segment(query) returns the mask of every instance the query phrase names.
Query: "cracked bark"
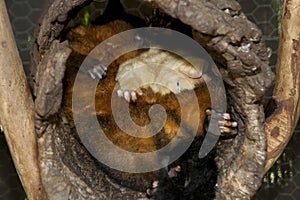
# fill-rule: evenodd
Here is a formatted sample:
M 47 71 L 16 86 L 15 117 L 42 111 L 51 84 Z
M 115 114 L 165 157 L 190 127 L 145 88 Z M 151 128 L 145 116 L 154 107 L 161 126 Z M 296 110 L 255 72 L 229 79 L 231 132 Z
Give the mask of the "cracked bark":
M 209 1 L 189 0 L 151 0 L 151 2 L 173 17 L 192 27 L 194 39 L 207 48 L 217 63 L 227 87 L 232 111 L 239 123 L 239 135 L 234 139 L 220 142 L 218 146 L 218 156 L 217 160 L 220 171 L 218 182 L 217 199 L 249 199 L 259 187 L 264 174 L 266 158 L 268 161 L 267 168 L 272 165 L 284 148 L 288 141 L 299 116 L 299 41 L 299 30 L 295 29 L 290 30 L 293 24 L 299 24 L 299 9 L 296 5 L 300 1 L 292 0 L 286 1 L 283 19 L 283 32 L 280 50 L 279 66 L 277 76 L 278 81 L 274 93 L 278 107 L 274 114 L 265 122 L 261 100 L 266 90 L 270 85 L 274 77 L 268 65 L 268 56 L 269 52 L 261 38 L 261 31 L 244 16 L 238 3 L 232 0 L 213 0 Z M 66 60 L 70 52 L 66 43 L 60 43 L 58 39 L 66 24 L 69 11 L 86 2 L 85 0 L 71 0 L 67 1 L 53 0 L 44 16 L 37 36 L 35 48 L 33 50 L 32 71 L 35 75 L 36 80 L 31 82 L 35 92 L 35 107 L 30 103 L 29 92 L 23 87 L 22 78 L 16 87 L 23 88 L 21 96 L 8 96 L 16 99 L 20 102 L 25 99 L 29 106 L 24 109 L 29 111 L 24 119 L 32 119 L 29 124 L 33 125 L 33 109 L 35 108 L 35 126 L 38 134 L 39 164 L 42 170 L 38 173 L 35 135 L 32 128 L 19 128 L 30 133 L 26 138 L 27 146 L 31 153 L 24 156 L 24 160 L 15 158 L 16 162 L 23 162 L 22 167 L 17 166 L 25 189 L 29 197 L 34 188 L 40 188 L 40 174 L 49 199 L 96 199 L 100 197 L 104 199 L 143 199 L 145 195 L 120 186 L 110 179 L 103 173 L 95 170 L 93 162 L 71 131 L 72 127 L 60 109 L 61 97 L 63 91 L 61 81 L 64 74 Z M 1 110 L 1 122 L 6 133 L 10 133 L 11 129 L 3 111 Z M 11 134 L 6 135 L 9 145 L 17 147 L 20 141 L 14 142 Z M 22 180 L 23 169 L 32 169 L 33 173 L 24 175 Z M 8 88 L 1 88 L 10 84 L 6 83 L 0 85 L 0 94 Z M 29 180 L 36 180 L 36 185 L 26 185 Z M 10 69 L 3 68 L 3 75 L 11 73 Z M 39 199 L 46 198 L 45 194 L 41 191 Z M 15 153 L 21 155 L 23 151 L 18 148 Z M 19 106 L 12 105 L 12 108 L 23 109 Z M 16 69 L 22 75 L 22 70 Z M 268 159 L 266 150 L 268 144 Z M 287 82 L 288 77 L 292 80 Z M 81 160 L 87 161 L 82 164 Z
M 266 156 L 266 136 L 263 128 L 264 118 L 263 108 L 260 102 L 264 93 L 271 83 L 273 79 L 273 74 L 268 65 L 268 50 L 261 39 L 261 32 L 254 24 L 247 20 L 241 10 L 240 6 L 234 1 L 229 0 L 217 1 L 199 1 L 195 0 L 177 1 L 168 0 L 164 1 L 153 0 L 152 2 L 162 9 L 168 14 L 180 20 L 193 28 L 193 38 L 209 50 L 219 65 L 224 80 L 227 86 L 229 95 L 232 100 L 232 112 L 236 115 L 239 120 L 239 136 L 234 139 L 219 143 L 219 155 L 217 159 L 221 173 L 218 178 L 218 187 L 216 199 L 225 199 L 236 198 L 247 199 L 254 194 L 259 187 L 264 171 Z M 40 47 L 38 52 L 42 53 L 48 48 L 52 38 L 57 36 L 56 30 L 61 30 L 60 26 L 55 29 L 44 25 L 45 21 L 49 24 L 58 24 L 52 21 L 62 21 L 48 17 L 52 22 L 45 20 L 42 24 L 40 33 L 37 41 Z M 56 14 L 56 18 L 65 14 Z M 134 191 L 130 192 L 135 196 Z M 50 181 L 49 176 L 45 176 Z M 45 33 L 49 34 L 45 37 Z M 104 185 L 103 181 L 100 185 Z
M 241 13 L 239 5 L 234 1 L 205 1 L 189 0 L 187 1 L 177 1 L 177 5 L 172 1 L 154 1 L 165 11 L 172 16 L 178 18 L 185 23 L 191 25 L 194 29 L 193 33 L 194 39 L 211 51 L 216 60 L 221 66 L 220 70 L 227 87 L 229 95 L 232 100 L 233 112 L 236 116 L 240 116 L 239 127 L 239 136 L 231 141 L 224 141 L 219 144 L 219 155 L 216 162 L 219 164 L 220 174 L 218 178 L 218 186 L 216 199 L 249 199 L 261 185 L 261 180 L 264 174 L 266 155 L 266 136 L 263 128 L 264 118 L 263 106 L 260 102 L 267 88 L 271 85 L 273 78 L 273 74 L 268 65 L 268 50 L 261 39 L 261 31 Z

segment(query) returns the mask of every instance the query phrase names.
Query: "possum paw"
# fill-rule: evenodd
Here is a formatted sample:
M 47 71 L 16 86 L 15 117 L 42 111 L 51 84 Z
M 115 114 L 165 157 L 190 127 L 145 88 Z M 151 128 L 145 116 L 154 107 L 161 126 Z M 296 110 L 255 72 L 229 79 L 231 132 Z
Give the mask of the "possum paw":
M 125 91 L 118 89 L 117 92 L 118 97 L 122 97 L 128 102 L 136 102 L 138 96 L 139 96 L 143 95 L 142 91 L 129 91 L 125 90 Z
M 160 181 L 156 180 L 152 182 L 150 186 L 150 187 L 147 188 L 146 193 L 147 197 L 149 198 L 153 197 L 153 196 L 157 189 L 159 182 Z
M 220 129 L 221 135 L 225 137 L 234 136 L 237 134 L 237 128 L 238 124 L 237 122 L 232 120 L 231 117 L 232 116 L 228 113 L 221 113 L 214 110 L 215 109 L 208 108 L 206 111 L 207 118 L 205 126 L 206 132 L 207 130 L 207 125 L 209 121 L 210 121 L 212 116 L 218 117 L 218 125 Z
M 161 175 L 160 180 L 157 180 L 153 181 L 147 189 L 146 192 L 147 197 L 150 198 L 154 197 L 154 199 L 178 199 L 178 197 L 177 192 L 181 192 L 183 188 L 186 181 L 185 182 L 185 177 L 182 176 L 182 169 L 180 165 L 176 165 L 168 170 L 162 169 L 165 170 Z M 179 180 L 183 180 L 183 182 L 181 181 Z
M 84 61 L 83 65 L 80 69 L 82 72 L 87 74 L 93 79 L 101 79 L 105 76 L 106 76 L 107 67 L 99 60 L 90 56 L 87 56 L 85 61 Z

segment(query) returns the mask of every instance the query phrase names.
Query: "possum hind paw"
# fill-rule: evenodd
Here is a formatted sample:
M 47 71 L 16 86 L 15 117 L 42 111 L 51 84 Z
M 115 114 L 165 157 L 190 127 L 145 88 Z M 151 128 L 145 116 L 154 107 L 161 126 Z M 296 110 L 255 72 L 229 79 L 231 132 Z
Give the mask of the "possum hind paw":
M 153 197 L 154 192 L 155 193 L 159 183 L 159 181 L 157 180 L 152 182 L 150 187 L 147 188 L 146 193 L 147 197 L 149 198 Z
M 184 187 L 189 184 L 185 182 L 187 182 L 187 178 L 183 172 L 182 174 L 182 169 L 180 165 L 177 165 L 172 168 L 169 168 L 169 170 L 163 171 L 164 172 L 160 174 L 159 180 L 155 180 L 151 182 L 150 186 L 148 187 L 146 191 L 146 195 L 148 198 L 152 198 L 161 200 L 168 199 L 172 200 L 175 199 L 182 199 L 183 197 L 179 194 L 183 193 Z M 164 170 L 166 169 L 161 169 Z
M 93 79 L 100 79 L 100 80 L 106 76 L 107 67 L 99 60 L 90 56 L 87 56 L 83 66 L 80 68 L 82 72 L 87 74 Z
M 209 108 L 207 109 L 206 110 L 207 119 L 206 122 L 207 122 L 205 127 L 207 132 L 207 124 L 210 120 L 212 115 L 214 114 L 219 118 L 218 123 L 219 129 L 220 127 L 221 136 L 226 137 L 234 136 L 237 134 L 237 130 L 238 124 L 237 122 L 231 119 L 231 115 L 228 113 L 221 113 Z

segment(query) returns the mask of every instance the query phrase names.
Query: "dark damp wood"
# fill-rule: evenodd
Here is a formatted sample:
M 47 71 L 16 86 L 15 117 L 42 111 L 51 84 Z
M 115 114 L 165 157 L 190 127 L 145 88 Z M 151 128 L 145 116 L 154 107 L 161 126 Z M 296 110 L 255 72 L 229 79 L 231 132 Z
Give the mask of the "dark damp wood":
M 62 89 L 62 79 L 64 75 L 65 68 L 65 64 L 70 52 L 66 42 L 62 43 L 58 41 L 60 34 L 67 22 L 68 12 L 86 1 L 66 1 L 54 0 L 43 17 L 42 22 L 37 34 L 37 39 L 33 53 L 31 73 L 36 75 L 31 81 L 35 98 L 35 120 L 36 130 L 39 135 L 38 141 L 39 151 L 39 162 L 41 170 L 42 181 L 46 191 L 48 199 L 133 199 L 146 199 L 144 193 L 136 192 L 120 186 L 96 168 L 94 161 L 85 149 L 71 130 L 70 123 L 59 108 L 61 107 Z
M 232 0 L 216 0 L 206 1 L 188 0 L 184 1 L 176 0 L 151 0 L 154 4 L 171 16 L 180 20 L 193 28 L 193 38 L 208 49 L 218 64 L 228 90 L 230 106 L 230 110 L 234 115 L 239 123 L 239 134 L 236 138 L 220 142 L 218 152 L 219 156 L 217 160 L 220 172 L 218 179 L 218 191 L 216 199 L 228 199 L 232 198 L 249 199 L 259 187 L 263 176 L 266 157 L 266 138 L 263 127 L 264 115 L 261 100 L 266 90 L 272 83 L 274 76 L 268 65 L 268 56 L 269 52 L 262 40 L 261 31 L 244 16 L 238 3 Z M 77 199 L 83 199 L 95 197 L 103 199 L 141 199 L 145 195 L 120 186 L 107 178 L 104 173 L 94 171 L 94 164 L 86 151 L 79 143 L 71 131 L 72 125 L 59 110 L 59 100 L 54 101 L 50 98 L 60 97 L 60 79 L 63 72 L 63 66 L 57 68 L 58 82 L 53 81 L 58 88 L 48 95 L 42 92 L 36 93 L 37 98 L 47 98 L 36 102 L 37 116 L 44 118 L 56 113 L 47 121 L 43 121 L 43 133 L 39 139 L 40 163 L 42 170 L 43 183 L 50 199 L 62 199 L 66 198 Z M 37 70 L 36 77 L 38 83 L 42 80 L 40 76 L 47 59 L 51 62 L 51 56 L 46 56 L 42 62 L 42 56 L 50 55 L 51 47 L 59 37 L 68 19 L 68 12 L 86 1 L 83 0 L 73 1 L 66 1 L 54 0 L 44 16 L 37 36 L 36 47 L 33 51 L 33 71 Z M 38 87 L 33 82 L 36 92 Z M 55 65 L 50 66 L 54 71 Z M 50 85 L 45 84 L 45 89 Z
M 44 14 L 43 18 L 37 37 L 37 41 L 39 52 L 42 53 L 47 50 L 49 49 L 49 47 L 55 38 L 59 38 L 60 34 L 64 27 L 64 26 L 68 19 L 68 13 L 77 6 L 78 6 L 86 2 L 88 0 L 77 0 L 61 1 L 53 0 L 53 1 L 46 13 Z
M 71 131 L 71 127 L 67 123 L 66 115 L 61 114 L 54 117 L 55 123 L 48 125 L 47 129 L 39 140 L 39 156 L 42 174 L 42 178 L 45 189 L 50 199 L 129 199 L 144 199 L 145 195 L 120 186 L 112 180 L 107 177 L 104 173 L 98 170 L 93 159 L 91 157 L 85 148 L 78 142 L 78 138 L 74 135 L 75 131 Z
M 29 83 L 32 89 L 35 87 L 35 78 L 37 77 L 36 73 L 38 69 L 36 68 L 39 64 L 44 53 L 48 51 L 53 41 L 60 38 L 60 34 L 67 24 L 68 20 L 68 13 L 73 9 L 82 4 L 88 0 L 72 0 L 66 1 L 50 0 L 47 10 L 44 10 L 40 25 L 36 30 L 35 35 L 35 42 L 32 49 L 31 63 L 29 69 Z
M 71 52 L 71 50 L 68 46 L 67 42 L 60 43 L 56 39 L 52 44 L 48 52 L 45 54 L 38 67 L 36 82 L 35 93 L 36 98 L 35 101 L 35 110 L 39 117 L 43 119 L 47 119 L 51 115 L 55 114 L 59 109 L 61 105 L 62 93 L 63 90 L 62 85 L 62 80 L 64 76 L 65 71 L 65 67 L 66 61 Z
M 67 42 L 60 43 L 56 39 L 51 45 L 49 51 L 46 52 L 43 57 L 37 68 L 36 86 L 35 89 L 34 94 L 36 98 L 35 101 L 35 117 L 36 119 L 35 124 L 38 135 L 47 127 L 43 127 L 43 121 L 47 120 L 48 117 L 58 112 L 61 107 L 61 103 L 63 94 L 63 87 L 62 80 L 64 76 L 65 72 L 66 61 L 70 54 L 71 50 L 68 46 Z

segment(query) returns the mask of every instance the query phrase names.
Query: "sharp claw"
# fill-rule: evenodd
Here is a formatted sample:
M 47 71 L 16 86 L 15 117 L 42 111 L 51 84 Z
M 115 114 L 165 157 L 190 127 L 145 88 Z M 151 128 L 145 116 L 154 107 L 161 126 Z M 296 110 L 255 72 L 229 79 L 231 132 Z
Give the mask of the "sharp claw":
M 222 135 L 223 134 L 230 135 L 234 135 L 235 133 L 234 129 L 227 127 L 220 127 Z
M 117 93 L 118 97 L 123 97 L 123 91 L 121 90 L 117 90 Z
M 131 94 L 131 98 L 133 102 L 134 100 L 134 103 L 137 99 L 136 92 L 132 91 Z
M 105 73 L 106 70 L 104 66 L 105 65 L 100 64 L 99 65 L 95 65 L 94 68 L 95 72 L 99 72 L 104 75 L 106 72 Z
M 208 121 L 210 121 L 212 115 L 215 114 L 217 115 L 218 119 L 218 125 L 222 136 L 228 136 L 233 135 L 233 136 L 237 134 L 237 128 L 238 124 L 236 121 L 232 121 L 229 113 L 223 113 L 217 112 L 214 110 L 210 108 L 209 108 L 205 110 L 206 112 Z
M 159 180 L 158 182 L 157 180 L 152 183 L 152 188 L 157 188 L 159 184 Z
M 107 66 L 101 63 L 100 64 L 101 68 L 105 70 L 106 71 L 107 70 Z
M 223 133 L 224 131 L 224 126 L 219 126 L 220 132 Z
M 106 66 L 98 59 L 94 58 L 90 56 L 87 56 L 85 64 L 83 71 L 86 73 L 88 73 L 91 78 L 94 79 L 102 79 L 106 74 L 107 66 Z
M 168 172 L 169 179 L 170 178 L 172 178 L 177 176 L 179 172 L 180 173 L 181 172 L 181 168 L 179 165 L 175 167 L 170 169 Z
M 210 116 L 211 114 L 212 116 L 212 109 L 208 108 L 207 110 L 206 108 L 206 114 Z
M 231 126 L 233 127 L 237 127 L 238 125 L 239 124 L 235 121 L 233 122 L 232 122 Z
M 100 73 L 95 73 L 95 75 L 99 78 L 97 79 L 102 79 L 102 74 Z
M 146 193 L 148 198 L 151 198 L 156 191 L 159 184 L 159 182 L 157 179 L 155 182 L 154 180 L 149 188 L 147 188 Z
M 225 114 L 224 112 L 223 117 L 225 120 L 230 120 L 230 114 L 226 113 Z
M 117 93 L 118 97 L 124 97 L 124 98 L 127 102 L 131 102 L 129 101 L 131 100 L 135 102 L 137 99 L 137 93 L 134 91 L 131 92 L 127 91 L 123 91 L 119 89 L 118 91 L 117 89 Z
M 88 69 L 88 73 L 92 79 L 96 79 L 95 75 L 89 70 Z
M 146 193 L 149 197 L 150 199 L 152 195 L 151 189 L 149 187 L 146 191 Z
M 124 97 L 127 102 L 130 102 L 130 93 L 127 91 L 124 92 Z
M 138 90 L 137 93 L 140 97 L 141 96 L 143 95 L 143 92 L 140 90 Z
M 218 121 L 218 122 L 220 126 L 232 127 L 234 127 L 232 128 L 237 127 L 237 122 L 233 121 L 234 122 L 225 120 L 223 121 Z
M 95 65 L 93 68 L 92 72 L 97 75 L 98 78 L 101 79 L 106 75 L 106 66 L 105 68 L 103 64 L 98 64 L 100 65 Z
M 220 126 L 224 126 L 226 122 L 227 121 L 218 121 L 218 123 Z
M 190 177 L 186 179 L 184 185 L 185 188 L 190 184 L 191 180 L 191 178 Z

